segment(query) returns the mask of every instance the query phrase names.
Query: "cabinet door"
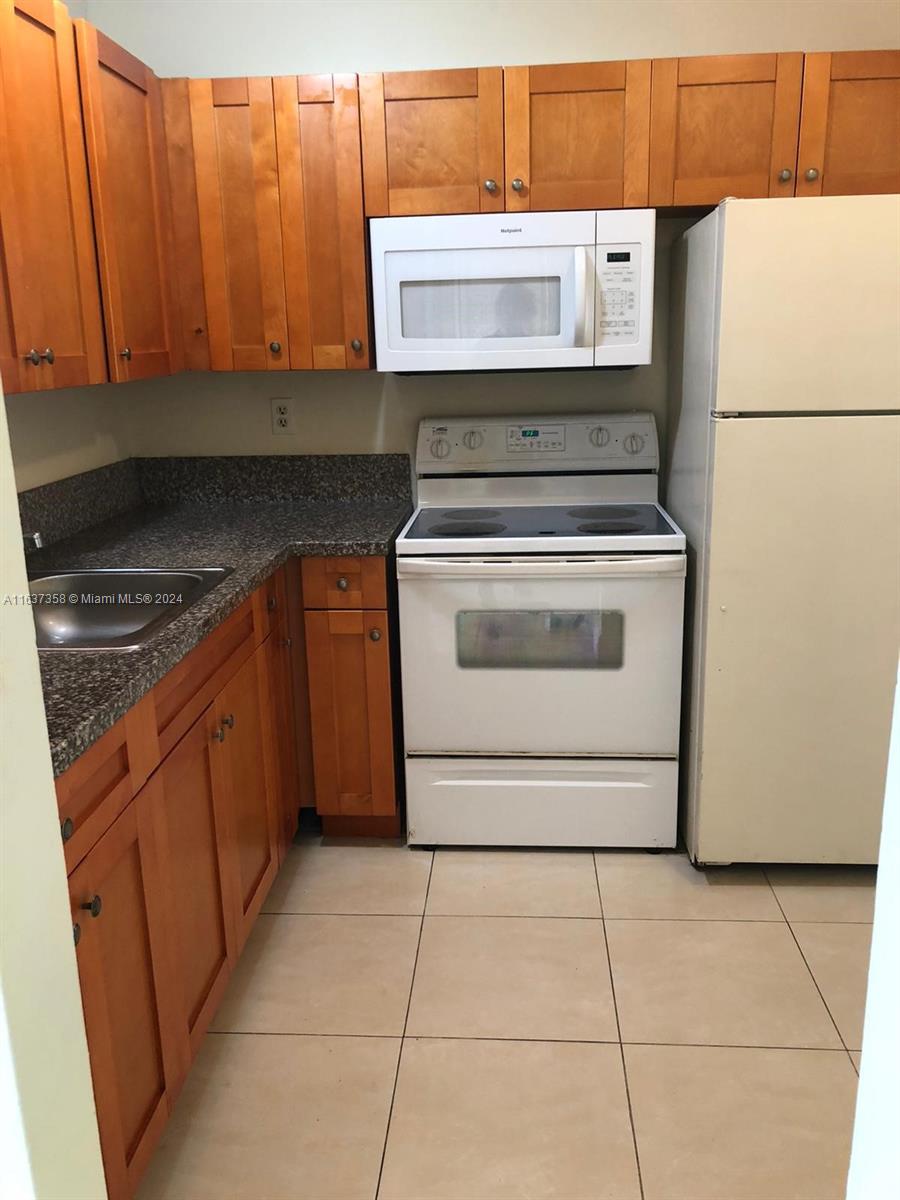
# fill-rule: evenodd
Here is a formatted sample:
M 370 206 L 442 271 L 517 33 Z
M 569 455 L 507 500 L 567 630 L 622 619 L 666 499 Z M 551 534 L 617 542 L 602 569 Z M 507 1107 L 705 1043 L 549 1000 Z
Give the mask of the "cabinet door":
M 84 1014 L 102 1150 L 110 1200 L 131 1197 L 167 1118 L 172 1097 L 187 1068 L 177 1039 L 177 1006 L 168 935 L 168 897 L 160 870 L 160 837 L 156 811 L 162 785 L 155 775 L 96 845 L 69 879 Z
M 279 861 L 283 860 L 297 830 L 300 803 L 298 773 L 298 752 L 294 712 L 292 657 L 293 644 L 285 622 L 279 622 L 265 643 L 267 658 L 272 724 L 272 752 L 276 770 L 276 814 Z
M 236 957 L 229 879 L 227 787 L 224 778 L 225 750 L 213 707 L 208 708 L 158 769 L 163 872 L 171 902 L 171 933 L 178 988 L 180 1032 L 194 1056 L 216 1010 Z
M 394 815 L 395 809 L 392 715 L 387 614 L 382 611 L 307 611 L 305 615 L 314 768 L 317 812 L 327 815 L 354 816 Z
M 361 75 L 360 82 L 365 209 L 368 216 L 493 212 L 504 208 L 502 73 L 498 67 Z
M 716 204 L 729 195 L 743 198 L 794 195 L 803 57 L 800 53 L 721 56 L 654 60 L 652 66 L 649 204 L 658 206 Z
M 0 0 L 0 195 L 0 220 L 14 336 L 14 353 L 19 366 L 18 390 L 75 386 L 104 381 L 107 377 L 72 25 L 62 4 L 51 0 Z M 25 358 L 32 350 L 41 355 L 36 364 Z
M 181 368 L 180 334 L 175 319 L 174 273 L 170 200 L 159 82 L 149 68 L 85 21 L 75 22 L 79 72 L 111 380 L 122 381 L 173 373 Z
M 891 193 L 900 192 L 900 51 L 817 53 L 805 55 L 798 175 L 796 194 L 801 196 L 820 195 Z
M 648 180 L 651 60 L 504 68 L 506 209 L 511 211 L 609 208 L 647 205 Z
M 189 88 L 211 369 L 244 371 L 288 369 L 289 353 L 272 85 L 269 78 L 190 79 Z
M 240 951 L 277 871 L 276 815 L 275 810 L 276 774 L 272 756 L 270 687 L 266 660 L 267 650 L 263 645 L 249 659 L 220 694 L 214 706 L 217 730 L 222 733 L 223 786 L 227 796 L 230 881 L 236 949 Z
M 369 366 L 368 310 L 359 123 L 359 98 L 355 75 L 281 77 L 273 80 L 291 367 L 325 369 L 364 368 Z

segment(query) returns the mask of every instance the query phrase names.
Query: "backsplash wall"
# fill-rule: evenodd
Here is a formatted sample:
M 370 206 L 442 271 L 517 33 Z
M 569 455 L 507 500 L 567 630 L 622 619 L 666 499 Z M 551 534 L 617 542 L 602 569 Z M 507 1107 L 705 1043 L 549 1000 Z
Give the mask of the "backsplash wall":
M 7 408 L 18 491 L 133 456 L 310 454 L 414 452 L 417 426 L 422 417 L 490 413 L 550 413 L 644 409 L 654 412 L 665 445 L 670 254 L 673 241 L 692 221 L 686 218 L 661 218 L 657 225 L 653 365 L 622 371 L 565 371 L 403 376 L 370 372 L 187 373 L 168 378 L 7 397 Z M 273 397 L 289 398 L 295 432 L 289 435 L 272 434 L 270 405 Z

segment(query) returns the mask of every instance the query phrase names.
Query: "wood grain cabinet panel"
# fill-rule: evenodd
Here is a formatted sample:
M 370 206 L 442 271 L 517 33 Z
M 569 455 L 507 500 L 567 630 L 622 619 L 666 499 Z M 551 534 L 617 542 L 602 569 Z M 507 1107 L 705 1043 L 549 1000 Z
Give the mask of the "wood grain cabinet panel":
M 317 812 L 327 816 L 355 817 L 392 816 L 396 811 L 392 728 L 389 635 L 386 611 L 317 611 L 307 610 L 305 616 L 314 769 Z
M 161 784 L 158 774 L 147 784 L 70 877 L 70 895 L 83 1007 L 109 1200 L 131 1198 L 166 1121 L 169 1108 L 187 1068 L 177 1034 L 177 999 L 169 939 L 168 897 L 160 869 L 160 837 L 158 817 Z
M 384 609 L 387 604 L 387 591 L 385 558 L 378 556 L 334 556 L 330 557 L 306 557 L 301 560 L 303 600 L 306 608 L 349 609 Z
M 159 81 L 149 68 L 82 19 L 75 22 L 80 84 L 111 380 L 120 381 L 169 374 L 182 369 L 180 328 L 176 318 L 172 224 L 163 117 Z
M 272 83 L 271 78 L 190 79 L 189 90 L 204 285 L 208 323 L 210 366 L 215 370 L 282 370 L 290 365 Z
M 283 860 L 297 830 L 300 804 L 298 747 L 295 720 L 293 666 L 293 642 L 286 617 L 276 625 L 265 644 L 270 695 L 272 748 L 272 755 L 275 767 L 275 806 L 279 863 Z
M 726 197 L 793 196 L 796 169 L 803 62 L 802 53 L 721 56 L 654 60 L 652 66 L 649 190 L 650 206 L 716 204 Z
M 13 345 L 5 350 L 4 386 L 15 392 L 104 382 L 107 373 L 73 34 L 65 7 L 54 0 L 0 0 L 0 220 Z M 12 371 L 11 348 L 18 370 Z
M 607 208 L 647 205 L 651 68 L 650 60 L 504 68 L 504 95 L 506 206 L 507 211 Z
M 502 72 L 500 68 L 475 68 L 361 75 L 360 88 L 366 216 L 493 212 L 504 209 Z
M 291 368 L 360 369 L 370 366 L 369 330 L 358 94 L 356 75 L 279 77 L 273 81 Z
M 817 53 L 805 55 L 802 111 L 796 194 L 801 196 L 900 192 L 900 50 L 859 52 Z

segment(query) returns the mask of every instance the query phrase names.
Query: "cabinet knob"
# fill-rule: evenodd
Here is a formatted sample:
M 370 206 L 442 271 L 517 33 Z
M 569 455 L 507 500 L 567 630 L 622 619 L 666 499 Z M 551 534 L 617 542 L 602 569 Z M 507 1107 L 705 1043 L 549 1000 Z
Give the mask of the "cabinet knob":
M 779 173 L 778 179 L 782 182 L 789 182 L 793 177 L 793 171 L 789 168 L 783 168 Z
M 283 647 L 288 649 L 292 647 L 292 637 L 287 637 L 283 639 L 281 643 Z
M 49 364 L 53 364 L 55 360 L 55 355 L 52 347 L 48 347 L 40 354 L 40 358 L 44 360 Z
M 347 591 L 349 587 L 349 583 L 347 577 L 339 577 L 336 582 L 337 589 L 343 591 Z
M 350 346 L 354 352 L 359 353 L 362 349 L 362 341 L 357 338 L 351 339 Z
M 229 728 L 234 728 L 235 723 L 235 719 L 233 714 L 228 714 L 227 716 L 223 717 L 222 724 Z
M 102 908 L 102 901 L 100 896 L 96 894 L 90 900 L 79 905 L 81 909 L 90 913 L 92 918 L 97 918 L 101 914 Z
M 41 356 L 36 348 L 32 348 L 23 356 L 25 361 L 29 361 L 35 366 L 40 365 L 41 360 Z
M 61 824 L 61 831 L 62 841 L 65 843 L 73 836 L 75 828 L 74 822 L 71 817 L 66 817 L 64 821 Z
M 131 361 L 132 357 L 132 351 L 131 347 L 127 346 L 120 351 L 119 356 L 127 361 Z
M 271 594 L 267 599 L 267 611 L 272 612 L 276 610 L 277 606 L 277 597 Z
M 269 343 L 269 347 L 270 351 L 274 354 L 280 354 L 282 347 L 280 341 L 273 341 Z
M 484 182 L 484 188 L 488 193 L 493 194 L 497 192 L 498 186 L 494 179 L 486 179 Z
M 815 168 L 811 167 L 806 170 L 804 174 L 807 181 L 812 182 L 816 181 L 819 177 L 819 171 Z
M 511 181 L 511 185 L 512 189 L 516 192 L 521 192 L 524 188 L 524 181 L 520 178 L 516 177 Z
M 381 640 L 382 634 L 380 630 L 374 627 L 369 634 L 370 640 L 377 642 Z
M 79 923 L 75 922 L 72 927 L 73 931 L 73 941 L 75 946 L 79 945 L 82 931 Z
M 224 729 L 220 727 L 220 728 L 213 732 L 212 739 L 219 742 L 223 742 L 225 738 L 225 734 Z

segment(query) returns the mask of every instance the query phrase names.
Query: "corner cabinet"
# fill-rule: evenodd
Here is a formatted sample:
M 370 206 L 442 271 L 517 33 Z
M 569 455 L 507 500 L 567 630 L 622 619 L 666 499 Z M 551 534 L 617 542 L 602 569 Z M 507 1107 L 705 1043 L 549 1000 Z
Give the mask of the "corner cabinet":
M 4 389 L 11 393 L 105 382 L 107 372 L 72 23 L 58 0 L 0 0 L 0 240 L 3 256 L 0 344 Z

